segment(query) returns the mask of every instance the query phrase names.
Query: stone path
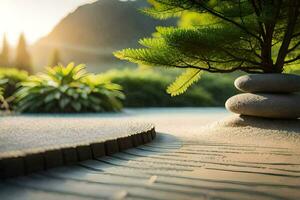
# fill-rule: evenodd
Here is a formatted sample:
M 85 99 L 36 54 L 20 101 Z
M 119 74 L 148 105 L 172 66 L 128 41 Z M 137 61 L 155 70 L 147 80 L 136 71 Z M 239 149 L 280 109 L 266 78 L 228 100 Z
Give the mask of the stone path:
M 151 200 L 190 199 L 219 199 L 223 200 L 234 199 L 240 200 L 247 199 L 278 199 L 282 200 L 289 199 L 300 200 L 300 149 L 296 147 L 269 141 L 265 143 L 263 138 L 257 141 L 239 137 L 239 142 L 226 136 L 223 138 L 208 131 L 213 129 L 213 122 L 229 115 L 222 110 L 207 112 L 200 110 L 180 110 L 159 110 L 145 114 L 134 112 L 124 118 L 138 121 L 143 120 L 151 121 L 155 124 L 158 133 L 157 137 L 153 142 L 108 156 L 81 162 L 75 165 L 57 168 L 23 177 L 9 179 L 0 183 L 0 199 L 89 199 L 147 199 Z M 295 134 L 300 134 L 297 129 Z

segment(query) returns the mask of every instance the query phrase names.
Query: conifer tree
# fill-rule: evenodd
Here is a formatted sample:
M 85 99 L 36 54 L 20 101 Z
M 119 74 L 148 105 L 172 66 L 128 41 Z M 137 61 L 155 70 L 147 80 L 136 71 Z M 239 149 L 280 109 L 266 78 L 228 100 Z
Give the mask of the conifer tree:
M 58 48 L 54 49 L 50 58 L 49 63 L 49 67 L 53 67 L 59 65 L 59 64 L 63 64 L 61 60 L 61 58 L 59 50 L 57 49 Z
M 135 49 L 126 49 L 115 53 L 116 57 L 140 64 L 154 66 L 161 66 L 185 69 L 182 75 L 178 77 L 174 83 L 168 88 L 168 92 L 172 95 L 176 95 L 182 93 L 194 82 L 200 78 L 200 74 L 204 72 L 219 73 L 227 73 L 240 70 L 249 73 L 282 73 L 287 66 L 300 64 L 300 0 L 149 0 L 152 6 L 143 10 L 146 14 L 159 19 L 164 19 L 172 17 L 180 17 L 180 27 L 158 27 L 156 32 L 153 37 L 140 40 L 140 44 L 145 48 Z
M 9 58 L 9 47 L 6 37 L 6 35 L 4 35 L 3 38 L 2 53 L 1 51 L 0 58 L 0 67 L 8 67 L 10 65 Z
M 17 46 L 16 55 L 15 67 L 19 69 L 24 70 L 30 73 L 32 73 L 33 72 L 31 62 L 31 58 L 29 53 L 27 49 L 26 40 L 24 34 L 22 33 L 19 38 L 19 42 Z

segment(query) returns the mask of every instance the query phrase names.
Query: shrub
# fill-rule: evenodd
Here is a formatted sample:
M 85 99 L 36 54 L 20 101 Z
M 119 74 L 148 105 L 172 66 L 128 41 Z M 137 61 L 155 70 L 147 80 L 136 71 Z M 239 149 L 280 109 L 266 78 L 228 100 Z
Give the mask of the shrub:
M 16 110 L 20 112 L 39 113 L 63 113 L 86 112 L 94 112 L 117 111 L 122 109 L 121 99 L 125 97 L 121 91 L 121 86 L 113 83 L 106 79 L 101 79 L 101 77 L 93 74 L 88 74 L 85 70 L 85 66 L 81 65 L 76 66 L 72 63 L 66 67 L 58 66 L 51 68 L 47 68 L 47 73 L 38 75 L 32 76 L 26 81 L 22 83 L 22 88 L 15 94 L 17 105 Z
M 25 81 L 28 77 L 28 73 L 25 71 L 19 70 L 15 68 L 0 68 L 0 84 L 3 89 L 3 94 L 4 98 L 8 98 L 14 94 L 18 88 L 19 86 L 18 84 L 23 81 Z
M 0 87 L 0 108 L 2 108 L 5 100 L 3 94 L 3 88 Z
M 0 79 L 0 110 L 3 109 L 3 105 L 5 101 L 3 94 L 4 92 L 3 93 L 4 90 L 1 86 L 2 83 Z
M 225 103 L 228 98 L 237 94 L 238 92 L 239 91 L 235 88 L 233 83 L 235 79 L 240 75 L 236 74 L 211 74 L 205 73 L 202 77 L 202 78 L 199 82 L 195 84 L 195 87 L 201 87 L 205 89 L 212 97 L 211 107 L 212 106 L 224 106 Z M 191 90 L 193 87 L 192 85 Z
M 128 69 L 124 70 L 111 70 L 104 75 L 108 77 L 113 81 L 121 85 L 122 85 L 126 98 L 123 104 L 127 107 L 178 107 L 213 106 L 223 106 L 226 99 L 236 93 L 236 91 L 232 84 L 234 78 L 220 76 L 216 78 L 214 76 L 204 75 L 202 80 L 198 84 L 191 87 L 191 89 L 184 94 L 179 96 L 172 97 L 165 92 L 165 88 L 173 78 L 174 74 L 166 74 L 150 70 L 133 70 Z

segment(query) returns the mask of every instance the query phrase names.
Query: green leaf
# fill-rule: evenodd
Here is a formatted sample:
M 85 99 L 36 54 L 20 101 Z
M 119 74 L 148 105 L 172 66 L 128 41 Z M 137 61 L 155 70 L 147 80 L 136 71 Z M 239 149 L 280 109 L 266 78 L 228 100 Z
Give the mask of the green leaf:
M 141 10 L 144 13 L 152 17 L 159 19 L 166 19 L 172 17 L 176 17 L 180 16 L 182 12 L 185 9 L 177 7 L 173 5 L 172 4 L 172 3 L 169 4 L 159 3 L 159 1 L 153 0 L 148 0 L 148 2 L 153 6 L 149 8 L 145 8 Z
M 20 85 L 21 87 L 14 95 L 17 110 L 21 112 L 45 113 L 62 112 L 62 113 L 69 112 L 85 112 L 106 111 L 111 111 L 115 110 L 114 105 L 121 103 L 120 98 L 122 94 L 120 85 L 111 83 L 111 82 L 105 79 L 105 77 L 87 73 L 84 65 L 75 66 L 74 63 L 70 63 L 67 67 L 60 65 L 52 68 L 48 68 L 46 73 L 31 76 L 24 82 Z M 107 101 L 109 109 L 105 109 L 102 104 L 103 101 Z M 107 94 L 113 100 L 107 100 Z
M 56 97 L 56 93 L 52 93 L 48 94 L 44 100 L 45 103 L 47 103 L 55 99 Z
M 202 73 L 204 73 L 201 71 L 203 70 L 190 68 L 188 69 L 178 77 L 176 79 L 169 87 L 168 85 L 167 92 L 172 95 L 170 96 L 175 96 L 179 95 L 183 93 L 195 82 L 199 80 Z
M 80 111 L 82 106 L 81 105 L 79 102 L 75 101 L 73 101 L 72 103 L 71 101 L 71 105 L 78 113 Z
M 70 103 L 71 100 L 69 99 L 71 98 L 66 97 L 62 98 L 59 102 L 59 105 L 61 109 L 64 109 L 66 105 Z

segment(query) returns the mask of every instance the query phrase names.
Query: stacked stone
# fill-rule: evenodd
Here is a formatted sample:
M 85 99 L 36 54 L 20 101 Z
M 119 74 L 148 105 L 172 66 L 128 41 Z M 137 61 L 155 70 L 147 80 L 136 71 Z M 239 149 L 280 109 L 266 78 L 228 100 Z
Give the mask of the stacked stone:
M 237 89 L 245 93 L 236 95 L 228 99 L 225 105 L 228 110 L 237 114 L 251 116 L 268 118 L 287 119 L 295 119 L 300 118 L 300 96 L 298 92 L 300 92 L 300 76 L 289 74 L 256 74 L 252 75 L 248 75 L 242 76 L 236 79 L 234 84 Z

